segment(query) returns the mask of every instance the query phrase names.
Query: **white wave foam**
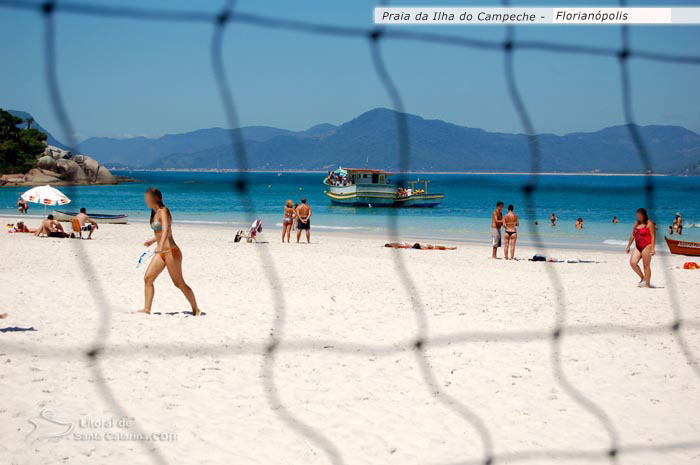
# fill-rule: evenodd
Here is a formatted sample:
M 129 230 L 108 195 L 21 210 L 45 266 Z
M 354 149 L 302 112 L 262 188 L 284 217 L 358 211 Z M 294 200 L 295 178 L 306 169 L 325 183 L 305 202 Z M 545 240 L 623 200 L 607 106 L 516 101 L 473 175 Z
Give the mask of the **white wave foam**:
M 321 225 L 313 224 L 312 229 L 338 230 L 357 230 L 368 229 L 366 228 L 359 227 L 339 226 L 335 226 Z M 282 227 L 282 223 L 275 223 L 275 226 L 280 227 Z
M 174 222 L 176 223 L 191 224 L 205 224 L 210 225 L 208 224 L 223 225 L 227 225 L 236 224 L 232 222 L 218 221 L 214 221 L 192 220 L 178 220 Z
M 622 246 L 626 246 L 627 244 L 627 242 L 622 240 L 608 239 L 603 241 L 603 244 L 610 245 Z

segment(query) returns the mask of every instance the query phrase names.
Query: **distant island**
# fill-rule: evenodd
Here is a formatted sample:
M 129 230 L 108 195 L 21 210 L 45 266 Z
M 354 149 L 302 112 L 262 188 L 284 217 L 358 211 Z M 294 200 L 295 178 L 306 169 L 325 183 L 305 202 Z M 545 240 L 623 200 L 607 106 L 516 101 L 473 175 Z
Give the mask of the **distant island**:
M 82 154 L 76 154 L 68 147 L 58 141 L 39 125 L 30 114 L 18 111 L 6 111 L 0 108 L 0 186 L 9 187 L 15 186 L 60 185 L 116 184 L 123 180 L 112 173 L 93 158 Z
M 322 123 L 304 131 L 296 131 L 264 126 L 252 126 L 236 129 L 245 140 L 250 169 L 270 171 L 301 170 L 328 170 L 339 166 L 362 167 L 368 159 L 371 166 L 391 170 L 398 170 L 398 140 L 395 111 L 378 107 L 338 126 Z M 532 170 L 526 135 L 521 134 L 496 133 L 457 125 L 438 120 L 428 120 L 416 115 L 405 114 L 410 136 L 410 160 L 408 170 L 416 172 L 527 172 Z M 121 139 L 101 137 L 88 138 L 79 144 L 80 151 L 91 154 L 110 167 L 150 169 L 237 169 L 230 142 L 230 129 L 211 128 L 153 138 L 139 137 Z M 557 173 L 644 173 L 644 167 L 630 137 L 626 126 L 614 126 L 594 132 L 580 132 L 563 135 L 539 134 L 542 155 L 539 171 Z M 649 150 L 654 174 L 700 175 L 700 135 L 681 126 L 637 126 Z

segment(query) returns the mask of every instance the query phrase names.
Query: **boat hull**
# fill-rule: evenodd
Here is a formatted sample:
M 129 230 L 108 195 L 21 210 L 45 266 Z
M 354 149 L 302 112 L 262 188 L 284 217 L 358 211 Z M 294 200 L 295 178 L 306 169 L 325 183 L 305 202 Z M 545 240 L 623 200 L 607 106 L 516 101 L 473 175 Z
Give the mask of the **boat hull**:
M 90 218 L 94 220 L 96 223 L 111 224 L 127 224 L 128 220 L 128 215 L 118 215 L 96 214 L 89 214 Z M 58 221 L 65 222 L 69 222 L 77 216 L 78 212 L 73 212 L 57 211 L 57 210 L 53 212 L 54 218 Z
M 669 249 L 672 254 L 684 255 L 689 256 L 700 256 L 700 243 L 694 242 L 685 241 L 669 239 L 668 237 L 664 236 Z
M 442 194 L 418 194 L 407 197 L 397 197 L 397 186 L 385 185 L 351 185 L 349 186 L 332 186 L 325 193 L 330 199 L 332 204 L 337 205 L 360 207 L 425 208 L 433 207 L 439 205 L 444 197 Z

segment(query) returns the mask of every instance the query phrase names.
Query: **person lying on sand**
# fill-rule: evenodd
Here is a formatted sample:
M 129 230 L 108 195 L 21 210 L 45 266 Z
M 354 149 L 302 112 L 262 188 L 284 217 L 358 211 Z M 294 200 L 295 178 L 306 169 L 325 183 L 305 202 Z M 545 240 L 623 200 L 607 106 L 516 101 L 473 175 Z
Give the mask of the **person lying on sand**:
M 38 238 L 42 233 L 49 237 L 55 237 L 62 238 L 73 237 L 73 234 L 69 235 L 64 231 L 62 226 L 59 222 L 55 220 L 53 215 L 48 215 L 46 220 L 43 221 L 41 227 L 34 233 Z
M 8 317 L 8 313 L 1 313 L 0 315 L 0 319 L 4 319 Z
M 408 249 L 408 248 L 424 250 L 455 250 L 457 247 L 451 247 L 439 245 L 425 244 L 416 243 L 412 244 L 406 243 L 387 243 L 384 247 L 391 248 L 403 248 Z
M 11 232 L 18 233 L 36 233 L 36 229 L 31 229 L 26 226 L 23 220 L 19 219 L 18 219 L 16 223 L 13 227 L 11 231 Z

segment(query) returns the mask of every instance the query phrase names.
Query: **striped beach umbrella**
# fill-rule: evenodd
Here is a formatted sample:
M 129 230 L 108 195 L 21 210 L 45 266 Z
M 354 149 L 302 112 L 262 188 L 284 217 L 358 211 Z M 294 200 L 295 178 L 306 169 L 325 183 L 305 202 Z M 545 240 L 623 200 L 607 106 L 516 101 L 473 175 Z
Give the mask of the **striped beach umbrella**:
M 40 204 L 46 206 L 65 205 L 71 202 L 69 198 L 59 190 L 54 188 L 49 185 L 38 186 L 31 189 L 22 194 L 21 198 L 29 202 Z

